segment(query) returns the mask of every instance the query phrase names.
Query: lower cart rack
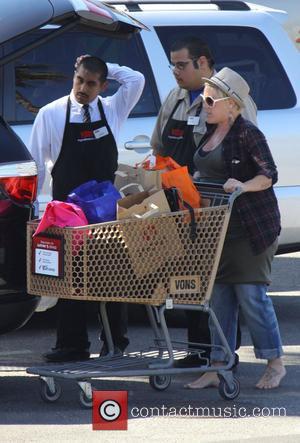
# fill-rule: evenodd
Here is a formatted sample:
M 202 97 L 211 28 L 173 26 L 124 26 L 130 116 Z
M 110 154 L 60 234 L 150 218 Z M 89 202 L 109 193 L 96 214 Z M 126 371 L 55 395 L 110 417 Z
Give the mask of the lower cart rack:
M 148 305 L 147 310 L 155 337 L 154 341 L 156 346 L 146 351 L 131 352 L 124 355 L 109 355 L 102 357 L 92 358 L 82 362 L 70 362 L 62 364 L 51 364 L 27 369 L 28 374 L 40 375 L 41 387 L 41 397 L 48 402 L 54 402 L 58 400 L 61 394 L 61 389 L 58 379 L 68 379 L 77 382 L 79 389 L 79 400 L 83 407 L 92 407 L 92 380 L 113 377 L 133 377 L 148 376 L 150 385 L 154 389 L 162 391 L 168 388 L 171 382 L 171 377 L 179 374 L 217 371 L 215 367 L 210 367 L 207 358 L 205 364 L 198 367 L 184 368 L 175 368 L 174 363 L 178 359 L 183 357 L 187 352 L 191 352 L 187 347 L 183 347 L 181 342 L 171 340 L 165 320 L 165 304 L 158 309 L 161 329 L 154 321 L 154 316 L 151 309 Z M 197 310 L 204 310 L 209 313 L 220 334 L 223 345 L 221 347 L 227 354 L 229 359 L 228 364 L 218 368 L 218 375 L 220 379 L 219 392 L 224 399 L 232 400 L 239 395 L 240 387 L 238 380 L 233 375 L 231 369 L 234 359 L 225 337 L 213 312 L 210 308 L 202 306 L 179 305 L 174 309 Z M 111 339 L 109 327 L 106 323 L 105 314 L 105 304 L 101 305 L 101 311 L 104 316 L 104 326 L 109 343 Z M 193 354 L 198 354 L 201 359 L 202 350 L 195 350 Z

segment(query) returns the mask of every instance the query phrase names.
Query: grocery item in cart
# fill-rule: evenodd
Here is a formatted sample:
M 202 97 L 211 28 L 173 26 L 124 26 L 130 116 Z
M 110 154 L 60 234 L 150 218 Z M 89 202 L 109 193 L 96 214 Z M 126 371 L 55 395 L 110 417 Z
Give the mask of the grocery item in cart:
M 199 208 L 201 203 L 201 197 L 199 192 L 196 188 L 186 166 L 181 166 L 174 161 L 171 157 L 163 157 L 158 155 L 156 156 L 149 156 L 142 162 L 134 167 L 121 164 L 116 174 L 115 184 L 119 190 L 123 187 L 132 183 L 137 183 L 141 185 L 144 190 L 177 188 L 181 196 L 183 201 L 187 202 L 192 208 Z
M 166 213 L 170 212 L 170 207 L 164 191 L 160 190 L 161 191 L 145 191 L 132 194 L 127 196 L 123 198 L 117 202 L 117 219 L 120 220 L 126 218 L 136 217 L 139 218 L 144 218 L 160 213 Z
M 91 180 L 77 187 L 68 195 L 67 202 L 73 203 L 82 208 L 87 218 L 89 224 L 100 223 L 108 221 L 112 221 L 116 219 L 116 202 L 122 197 L 115 187 L 110 181 L 97 182 L 96 180 Z
M 148 190 L 155 189 L 157 190 L 162 189 L 162 182 L 161 177 L 162 171 L 151 170 L 146 170 L 142 167 L 134 167 L 129 165 L 123 164 L 119 164 L 118 169 L 115 174 L 115 183 L 116 188 L 120 190 L 123 187 L 132 183 L 138 183 L 142 186 L 144 190 Z
M 138 277 L 142 277 L 148 274 L 156 272 L 169 260 L 173 258 L 179 259 L 184 256 L 184 249 L 177 228 L 175 219 L 165 218 L 161 214 L 160 219 L 160 224 L 156 223 L 156 217 L 151 218 L 141 219 L 140 222 L 135 224 L 133 230 L 133 225 L 129 224 L 120 224 L 119 230 L 129 255 L 132 268 Z
M 74 204 L 54 200 L 46 205 L 46 209 L 42 218 L 39 223 L 38 227 L 33 235 L 35 236 L 44 231 L 51 226 L 63 227 L 70 226 L 83 226 L 88 224 L 87 218 L 81 208 Z
M 148 155 L 144 160 L 133 167 L 125 164 L 119 164 L 118 170 L 116 171 L 115 186 L 119 189 L 132 183 L 138 183 L 142 186 L 144 190 L 156 189 L 157 190 L 162 189 L 163 185 L 161 176 L 162 172 L 175 169 L 180 167 L 171 157 L 167 157 Z
M 149 170 L 165 170 L 163 171 L 170 170 L 180 168 L 180 166 L 172 157 L 168 156 L 164 157 L 158 154 L 156 155 L 151 155 L 147 156 L 145 160 L 140 164 L 144 169 Z
M 161 229 L 147 218 L 161 213 L 170 213 L 171 211 L 164 190 L 148 192 L 146 191 L 130 195 L 119 201 L 117 211 L 119 219 L 134 217 L 142 220 L 147 219 L 147 223 L 135 224 L 133 233 L 132 226 L 126 224 L 122 225 L 120 231 L 130 258 L 131 265 L 135 273 L 139 278 L 151 272 L 156 272 L 165 262 L 166 251 L 170 258 L 173 256 L 181 257 L 184 252 L 177 230 L 175 220 L 168 220 L 168 229 Z
M 201 197 L 199 192 L 196 188 L 194 184 L 190 175 L 189 175 L 187 166 L 183 166 L 176 169 L 163 172 L 161 176 L 164 189 L 174 188 L 178 189 L 182 197 L 183 201 L 189 204 L 193 208 L 199 208 L 201 203 Z

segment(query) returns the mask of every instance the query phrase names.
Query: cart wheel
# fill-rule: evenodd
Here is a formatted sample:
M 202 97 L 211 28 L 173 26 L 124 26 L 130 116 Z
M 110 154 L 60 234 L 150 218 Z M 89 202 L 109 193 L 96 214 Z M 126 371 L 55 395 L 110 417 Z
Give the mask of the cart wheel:
M 171 382 L 171 376 L 169 375 L 155 375 L 149 377 L 149 382 L 152 388 L 156 389 L 157 390 L 162 391 L 168 388 Z
M 87 409 L 88 409 L 92 408 L 93 402 L 92 398 L 87 397 L 83 390 L 80 389 L 79 394 L 79 399 L 81 406 Z
M 47 383 L 44 379 L 40 378 L 40 393 L 41 397 L 44 401 L 49 403 L 57 401 L 60 397 L 62 392 L 61 387 L 58 383 L 53 381 L 54 388 L 54 392 L 51 391 L 48 384 Z
M 230 390 L 224 378 L 220 377 L 219 392 L 220 396 L 226 400 L 232 400 L 236 398 L 239 395 L 240 391 L 240 384 L 238 380 L 234 376 L 233 379 L 233 388 L 231 389 Z

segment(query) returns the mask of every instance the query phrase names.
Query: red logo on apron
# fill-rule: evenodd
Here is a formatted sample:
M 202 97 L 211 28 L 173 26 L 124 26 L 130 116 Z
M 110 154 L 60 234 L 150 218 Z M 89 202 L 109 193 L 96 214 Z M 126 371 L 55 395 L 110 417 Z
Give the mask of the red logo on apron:
M 173 128 L 172 130 L 171 128 L 171 135 L 177 137 L 183 137 L 184 133 L 184 130 L 180 129 Z
M 94 131 L 86 130 L 85 131 L 81 131 L 80 133 L 80 137 L 81 139 L 92 138 L 94 137 L 93 132 Z

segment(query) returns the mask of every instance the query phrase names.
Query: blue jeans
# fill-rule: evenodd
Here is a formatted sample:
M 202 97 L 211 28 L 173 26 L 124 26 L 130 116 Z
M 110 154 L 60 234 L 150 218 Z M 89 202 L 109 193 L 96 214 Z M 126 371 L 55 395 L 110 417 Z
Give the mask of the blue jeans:
M 234 353 L 236 344 L 236 334 L 239 308 L 241 309 L 246 323 L 249 329 L 254 346 L 255 357 L 268 360 L 280 357 L 283 353 L 281 340 L 278 323 L 272 302 L 266 293 L 267 285 L 263 284 L 215 284 L 210 302 L 210 306 L 214 312 L 218 320 L 232 352 Z M 219 336 L 213 323 L 210 318 L 211 341 L 213 345 L 222 345 Z M 212 348 L 211 357 L 211 361 L 225 361 L 225 355 L 224 351 L 218 349 Z

